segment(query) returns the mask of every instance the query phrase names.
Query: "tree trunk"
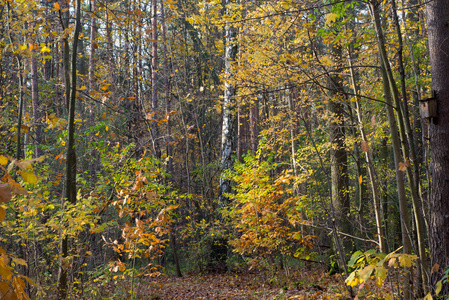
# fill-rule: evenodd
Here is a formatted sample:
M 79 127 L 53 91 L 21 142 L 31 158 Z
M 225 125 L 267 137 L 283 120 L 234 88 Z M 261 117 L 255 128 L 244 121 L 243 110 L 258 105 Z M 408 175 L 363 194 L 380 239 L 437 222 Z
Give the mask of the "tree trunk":
M 152 52 L 152 81 L 151 79 L 152 87 L 152 120 L 153 118 L 152 127 L 152 134 L 154 149 L 156 157 L 160 158 L 161 156 L 160 148 L 158 139 L 159 133 L 157 124 L 158 116 L 158 99 L 157 95 L 158 91 L 158 66 L 157 43 L 157 37 L 158 39 L 157 30 L 157 0 L 153 0 L 152 5 Z
M 79 34 L 81 30 L 81 0 L 76 0 L 76 24 L 73 41 L 72 58 L 72 71 L 71 92 L 69 100 L 68 133 L 66 169 L 65 197 L 69 203 L 74 204 L 76 203 L 76 163 L 75 140 L 74 134 L 75 130 L 75 126 L 74 122 L 75 116 L 77 73 L 77 50 Z M 65 260 L 68 255 L 68 238 L 66 235 L 61 242 L 61 259 L 58 277 L 58 300 L 66 299 L 68 291 L 67 266 Z
M 38 157 L 42 155 L 42 150 L 40 149 L 40 145 L 42 142 L 42 134 L 40 125 L 39 110 L 39 96 L 38 83 L 37 60 L 34 51 L 31 56 L 31 79 L 32 97 L 33 119 L 34 135 L 35 157 Z
M 425 249 L 425 241 L 423 219 L 421 215 L 422 209 L 421 199 L 418 194 L 419 178 L 419 165 L 416 157 L 416 153 L 414 141 L 408 110 L 407 94 L 405 80 L 405 73 L 403 61 L 403 49 L 402 34 L 397 13 L 396 4 L 395 0 L 391 0 L 392 10 L 397 32 L 399 49 L 398 50 L 398 57 L 400 77 L 401 81 L 403 118 L 406 131 L 406 135 L 408 142 L 408 146 L 409 152 L 405 151 L 404 155 L 408 160 L 407 154 L 409 153 L 411 162 L 413 166 L 413 171 L 410 166 L 407 166 L 407 176 L 410 183 L 412 195 L 412 201 L 414 216 L 416 227 L 416 241 L 421 263 L 418 267 L 418 273 L 421 282 L 417 286 L 418 290 L 417 297 L 422 297 L 425 292 L 426 294 L 429 281 L 425 270 L 427 270 L 427 255 Z M 404 135 L 400 138 L 405 139 L 405 133 Z M 400 105 L 398 100 L 396 105 Z
M 223 108 L 222 135 L 221 164 L 222 172 L 231 169 L 233 163 L 232 156 L 235 151 L 236 117 L 234 112 L 236 88 L 233 82 L 233 76 L 232 65 L 237 56 L 237 45 L 236 43 L 237 29 L 230 24 L 228 22 L 225 27 L 225 79 L 224 77 L 225 84 Z M 228 197 L 224 194 L 231 192 L 231 183 L 229 179 L 225 179 L 222 174 L 219 185 L 219 206 L 224 204 L 228 201 Z M 225 5 L 227 6 L 231 4 L 231 0 L 226 0 Z
M 382 219 L 380 195 L 376 178 L 374 165 L 372 157 L 372 151 L 369 146 L 369 145 L 363 126 L 362 114 L 361 109 L 360 100 L 358 96 L 356 96 L 356 110 L 359 127 L 360 132 L 362 140 L 362 151 L 365 152 L 365 157 L 368 168 L 368 172 L 370 179 L 372 194 L 373 198 L 374 208 L 376 223 L 377 235 L 379 243 L 379 251 L 386 253 L 385 237 L 382 229 L 384 223 Z M 354 72 L 351 58 L 351 54 L 349 54 L 349 61 L 351 80 L 352 87 L 355 94 L 358 95 L 358 87 L 356 84 Z M 362 203 L 360 203 L 359 213 L 362 209 Z
M 166 140 L 167 162 L 167 173 L 172 176 L 172 181 L 173 179 L 174 172 L 173 165 L 173 152 L 171 130 L 171 119 L 170 121 L 171 108 L 170 89 L 169 82 L 170 74 L 169 67 L 169 63 L 167 55 L 167 46 L 166 29 L 165 18 L 164 1 L 161 1 L 161 30 L 163 46 L 163 54 L 164 66 L 163 64 L 164 72 L 164 88 L 165 108 L 165 112 L 167 121 L 166 124 L 167 136 Z
M 247 104 L 242 104 L 244 105 L 239 105 L 238 112 L 238 132 L 237 137 L 238 141 L 237 148 L 237 156 L 239 160 L 242 160 L 243 155 L 249 150 L 250 142 L 249 144 L 250 136 L 249 132 L 250 130 L 250 123 L 248 118 L 249 114 L 249 109 Z
M 433 286 L 441 279 L 443 274 L 449 267 L 449 203 L 448 199 L 449 191 L 449 54 L 449 2 L 445 0 L 435 0 L 427 3 L 427 22 L 431 68 L 432 72 L 432 89 L 435 93 L 438 106 L 438 118 L 434 119 L 430 127 L 430 142 L 433 162 L 432 191 L 430 202 L 430 230 L 429 234 L 431 255 L 432 275 L 431 282 Z M 442 294 L 449 294 L 449 284 L 443 284 Z
M 254 102 L 250 104 L 250 124 L 251 144 L 251 148 L 254 156 L 256 154 L 258 145 L 259 125 L 259 95 L 255 101 L 254 99 Z
M 95 41 L 96 37 L 96 0 L 91 0 L 91 19 L 90 38 L 91 46 L 90 44 L 89 62 L 88 85 L 88 94 L 92 97 L 94 93 L 95 83 L 95 73 L 94 75 L 95 67 L 95 52 L 97 45 Z M 90 110 L 90 122 L 93 127 L 95 119 L 94 116 L 95 116 L 94 112 L 97 110 L 95 109 L 96 105 L 95 101 L 91 101 Z
M 351 232 L 351 227 L 348 216 L 350 209 L 348 185 L 348 166 L 347 155 L 345 147 L 345 133 L 344 110 L 342 102 L 343 96 L 341 93 L 342 88 L 340 80 L 336 77 L 338 76 L 331 76 L 328 80 L 328 86 L 330 89 L 330 95 L 332 98 L 329 104 L 329 110 L 332 114 L 330 118 L 329 126 L 331 147 L 330 151 L 332 194 L 334 208 L 338 229 L 343 232 L 350 234 Z M 344 243 L 345 248 L 350 247 L 350 245 L 345 238 Z

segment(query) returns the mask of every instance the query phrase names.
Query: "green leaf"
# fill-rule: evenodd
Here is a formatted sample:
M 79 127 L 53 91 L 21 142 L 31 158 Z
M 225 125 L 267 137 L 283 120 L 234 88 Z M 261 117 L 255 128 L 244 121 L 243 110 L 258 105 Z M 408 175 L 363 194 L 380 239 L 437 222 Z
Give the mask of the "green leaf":
M 375 282 L 378 288 L 381 288 L 383 284 L 384 280 L 387 276 L 387 269 L 382 266 L 383 267 L 376 267 L 375 275 L 376 279 L 376 282 Z
M 350 267 L 354 267 L 354 266 L 361 257 L 364 257 L 363 253 L 359 250 L 360 251 L 356 251 L 352 256 L 349 262 L 348 261 L 348 266 Z

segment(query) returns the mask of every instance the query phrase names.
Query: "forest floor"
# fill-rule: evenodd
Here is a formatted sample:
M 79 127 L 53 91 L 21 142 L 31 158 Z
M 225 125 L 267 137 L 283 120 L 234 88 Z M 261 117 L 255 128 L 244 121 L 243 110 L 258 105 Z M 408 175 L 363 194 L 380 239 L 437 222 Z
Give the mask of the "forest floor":
M 270 299 L 333 299 L 338 300 L 351 299 L 342 275 L 338 274 L 330 276 L 325 271 L 317 269 L 285 272 L 285 271 L 270 275 L 263 272 L 246 272 L 218 274 L 186 275 L 180 278 L 169 276 L 161 276 L 147 280 L 140 280 L 134 291 L 135 299 L 156 299 L 160 300 L 179 299 L 187 300 L 192 299 L 207 299 L 214 300 L 237 299 L 252 299 L 257 300 Z M 355 299 L 394 299 L 394 297 L 385 297 L 384 291 L 380 291 L 373 286 L 365 286 L 364 290 L 360 291 Z

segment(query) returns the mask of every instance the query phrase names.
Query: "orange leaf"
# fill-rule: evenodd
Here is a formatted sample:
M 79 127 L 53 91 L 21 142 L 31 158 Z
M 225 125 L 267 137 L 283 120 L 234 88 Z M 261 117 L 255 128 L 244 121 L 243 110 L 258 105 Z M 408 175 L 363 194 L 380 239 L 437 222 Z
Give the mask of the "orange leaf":
M 0 206 L 0 222 L 3 221 L 6 215 L 6 212 L 4 208 Z
M 54 5 L 55 10 L 58 11 L 60 10 L 60 6 L 58 2 L 55 2 Z

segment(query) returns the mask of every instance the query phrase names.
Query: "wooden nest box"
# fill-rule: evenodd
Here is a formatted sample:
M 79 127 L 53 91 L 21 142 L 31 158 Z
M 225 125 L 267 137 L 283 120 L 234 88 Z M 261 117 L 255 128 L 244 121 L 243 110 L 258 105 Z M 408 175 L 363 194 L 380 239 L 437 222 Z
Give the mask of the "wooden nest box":
M 435 92 L 432 92 L 432 97 L 427 99 L 420 100 L 420 113 L 422 118 L 427 119 L 435 118 L 438 116 L 437 109 L 437 101 L 436 97 Z

